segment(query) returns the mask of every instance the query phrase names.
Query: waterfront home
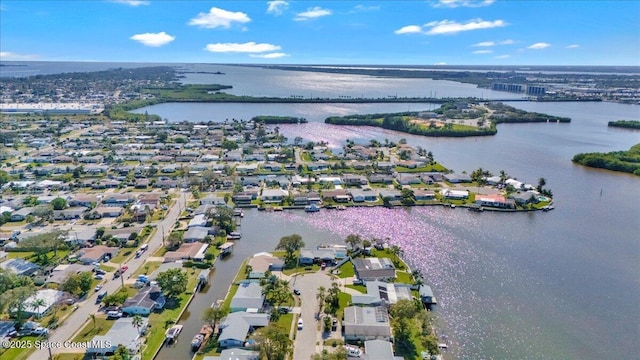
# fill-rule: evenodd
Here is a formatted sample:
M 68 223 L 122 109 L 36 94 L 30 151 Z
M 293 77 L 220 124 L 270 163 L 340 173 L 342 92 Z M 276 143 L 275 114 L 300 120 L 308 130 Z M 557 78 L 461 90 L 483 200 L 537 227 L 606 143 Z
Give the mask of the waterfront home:
M 241 312 L 235 312 L 228 315 L 221 323 L 219 327 L 220 331 L 220 334 L 217 341 L 222 348 L 230 348 L 243 347 L 249 333 L 253 330 L 259 327 L 266 327 L 269 323 L 269 314 L 264 314 Z
M 375 202 L 379 200 L 379 194 L 376 192 L 368 190 L 354 189 L 349 189 L 349 192 L 354 203 L 355 202 Z
M 233 196 L 233 199 L 236 204 L 247 204 L 251 203 L 251 201 L 255 199 L 254 195 L 256 194 L 254 193 L 250 193 L 244 192 L 242 193 L 238 193 Z
M 244 282 L 239 285 L 236 293 L 233 297 L 230 304 L 230 311 L 233 312 L 247 311 L 250 309 L 253 311 L 261 311 L 264 303 L 264 296 L 262 292 L 262 286 L 256 282 Z
M 197 241 L 203 241 L 205 237 L 209 235 L 209 228 L 197 226 L 194 226 L 194 227 L 187 228 L 189 229 L 184 233 L 183 237 L 183 241 L 187 243 L 189 243 Z
M 389 320 L 389 316 L 386 308 L 381 306 L 373 307 L 349 306 L 344 309 L 344 318 L 343 323 L 344 331 L 343 333 L 346 341 L 384 340 L 389 341 L 392 339 L 391 326 Z
M 404 357 L 398 356 L 394 356 L 393 348 L 393 344 L 389 341 L 385 340 L 369 340 L 364 342 L 365 354 L 359 357 L 365 360 L 404 360 Z
M 289 194 L 290 193 L 286 190 L 280 189 L 264 189 L 260 198 L 263 202 L 268 203 L 281 203 Z
M 353 264 L 355 272 L 357 278 L 368 281 L 375 280 L 392 279 L 396 277 L 395 268 L 392 262 L 389 258 L 356 258 L 351 260 Z
M 338 189 L 334 190 L 326 190 L 322 192 L 322 196 L 323 200 L 331 200 L 340 203 L 345 203 L 351 200 L 351 198 L 350 191 L 345 189 Z
M 249 279 L 257 279 L 264 278 L 267 271 L 281 271 L 284 266 L 284 261 L 281 259 L 274 256 L 271 253 L 265 252 L 255 254 L 248 260 L 248 264 L 251 268 L 251 271 L 249 275 Z
M 461 174 L 443 174 L 443 179 L 451 183 L 468 183 L 472 182 L 472 180 L 469 175 Z
M 400 200 L 402 199 L 401 192 L 401 191 L 393 189 L 380 189 L 378 193 L 379 193 L 380 198 L 384 200 L 391 201 Z
M 537 193 L 535 192 L 530 191 L 527 191 L 523 192 L 518 192 L 512 193 L 509 195 L 509 199 L 513 199 L 517 204 L 521 205 L 525 205 L 531 203 L 535 203 L 537 202 L 536 197 Z
M 503 195 L 497 194 L 477 194 L 475 198 L 475 203 L 480 206 L 502 208 L 515 208 L 515 201 L 512 199 L 506 199 Z
M 26 260 L 20 259 L 13 259 L 0 263 L 0 267 L 17 275 L 21 275 L 28 276 L 32 275 L 41 268 L 39 266 Z
M 442 189 L 441 191 L 440 189 L 440 193 L 444 198 L 449 199 L 467 199 L 469 196 L 469 192 L 465 190 Z
M 80 250 L 76 254 L 81 262 L 85 264 L 90 264 L 94 262 L 100 262 L 108 258 L 113 258 L 118 254 L 119 248 L 115 247 L 109 247 L 102 245 L 97 245 L 90 248 L 84 248 Z
M 183 243 L 177 250 L 173 251 L 169 251 L 165 253 L 164 258 L 164 262 L 172 262 L 182 260 L 191 260 L 200 261 L 204 260 L 204 256 L 209 245 L 197 241 L 190 243 Z
M 346 250 L 339 249 L 333 248 L 318 248 L 316 249 L 301 249 L 300 254 L 299 261 L 300 265 L 311 265 L 311 264 L 324 262 L 329 264 L 333 264 L 339 259 L 346 257 Z
M 209 195 L 199 200 L 202 205 L 208 205 L 221 206 L 226 205 L 225 199 L 222 197 L 217 196 L 213 195 Z
M 431 200 L 435 199 L 435 192 L 426 190 L 414 190 L 413 192 L 415 200 L 419 201 L 422 200 Z
M 163 309 L 166 302 L 166 300 L 160 288 L 154 284 L 149 286 L 146 286 L 139 290 L 137 294 L 132 297 L 127 299 L 122 306 L 122 312 L 128 315 L 139 315 L 148 316 L 151 312 Z
M 204 227 L 206 226 L 208 221 L 206 217 L 206 214 L 200 214 L 196 215 L 189 221 L 188 228 L 197 227 Z
M 133 324 L 134 317 L 116 319 L 108 332 L 104 335 L 95 335 L 87 344 L 89 345 L 86 350 L 86 354 L 91 357 L 100 355 L 105 356 L 109 354 L 114 354 L 118 346 L 122 345 L 127 349 L 130 354 L 135 354 L 139 352 L 142 342 L 141 337 L 146 331 L 148 324 L 148 320 L 143 317 L 141 326 L 135 327 Z
M 389 283 L 381 281 L 367 281 L 366 286 L 367 292 L 363 295 L 352 295 L 352 304 L 357 305 L 381 305 L 385 304 L 388 305 L 393 304 L 400 300 L 412 300 L 411 290 L 409 286 L 410 285 Z

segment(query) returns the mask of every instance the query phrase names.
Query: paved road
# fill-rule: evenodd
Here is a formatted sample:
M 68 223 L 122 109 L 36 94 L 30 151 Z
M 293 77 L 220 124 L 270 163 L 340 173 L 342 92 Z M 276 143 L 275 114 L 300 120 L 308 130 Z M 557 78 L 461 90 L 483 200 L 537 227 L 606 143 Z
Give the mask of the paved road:
M 133 258 L 125 263 L 130 267 L 125 274 L 126 277 L 136 271 L 156 250 L 162 246 L 163 236 L 168 235 L 180 215 L 191 195 L 190 193 L 176 192 L 179 196 L 176 202 L 171 208 L 163 220 L 152 224 L 157 230 L 152 236 L 148 243 L 150 248 L 139 258 Z M 89 317 L 89 315 L 97 312 L 99 308 L 95 303 L 97 297 L 97 293 L 93 292 L 88 295 L 88 298 L 78 303 L 81 306 L 69 316 L 59 328 L 51 332 L 49 336 L 49 341 L 55 343 L 61 343 L 72 338 L 75 333 L 80 330 Z M 121 279 L 113 280 L 113 274 L 108 274 L 104 277 L 107 279 L 102 291 L 106 291 L 110 294 L 116 291 L 123 284 Z M 40 349 L 31 354 L 28 360 L 39 360 L 48 358 L 48 350 Z M 59 353 L 73 352 L 73 350 L 68 348 L 60 348 L 52 350 L 54 354 Z
M 313 354 L 321 352 L 323 343 L 321 331 L 318 330 L 319 323 L 315 318 L 318 308 L 318 303 L 316 296 L 318 287 L 323 286 L 328 290 L 331 286 L 331 278 L 324 272 L 321 271 L 316 273 L 303 275 L 292 278 L 290 282 L 290 286 L 301 291 L 300 300 L 301 298 L 301 314 L 304 324 L 303 330 L 298 331 L 296 337 L 294 344 L 294 353 L 293 360 L 309 360 Z

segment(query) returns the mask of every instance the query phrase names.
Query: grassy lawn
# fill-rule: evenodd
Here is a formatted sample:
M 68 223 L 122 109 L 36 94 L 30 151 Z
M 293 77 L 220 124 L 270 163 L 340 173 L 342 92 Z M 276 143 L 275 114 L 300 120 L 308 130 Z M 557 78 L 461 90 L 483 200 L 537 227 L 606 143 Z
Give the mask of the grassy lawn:
M 189 298 L 193 293 L 189 290 L 187 292 L 178 296 L 175 307 L 171 308 L 166 307 L 161 313 L 152 313 L 149 317 L 149 323 L 151 326 L 149 333 L 147 334 L 146 345 L 142 353 L 142 360 L 152 360 L 157 349 L 163 344 L 165 336 L 165 330 L 178 320 L 178 316 L 186 305 Z M 198 272 L 191 270 L 187 270 L 188 282 L 186 289 L 194 289 L 197 281 Z M 198 314 L 195 316 L 199 316 L 202 314 Z
M 75 342 L 81 342 L 90 341 L 94 336 L 99 335 L 103 335 L 107 333 L 115 321 L 111 320 L 108 320 L 104 317 L 96 316 L 95 327 L 92 319 L 90 317 L 87 321 L 86 324 L 78 334 L 73 340 Z
M 413 282 L 413 278 L 411 274 L 406 272 L 398 271 L 396 273 L 396 282 L 406 284 L 412 284 Z
M 230 308 L 230 303 L 233 297 L 236 293 L 238 289 L 239 285 L 233 284 L 232 284 L 226 297 L 225 298 L 222 308 Z
M 80 353 L 63 353 L 59 354 L 55 354 L 53 358 L 55 360 L 81 360 L 85 359 L 86 354 Z M 89 358 L 88 355 L 87 358 Z
M 35 252 L 30 251 L 24 252 L 10 251 L 12 252 L 8 252 L 8 258 L 11 259 L 15 259 L 17 258 L 22 259 L 26 259 L 31 257 L 34 253 Z
M 146 261 L 143 267 L 142 265 L 137 271 L 132 274 L 132 278 L 142 274 L 148 275 L 152 273 L 162 264 L 162 262 L 156 261 Z
M 408 268 L 402 259 L 392 253 L 389 249 L 386 249 L 382 251 L 376 250 L 373 254 L 374 256 L 378 258 L 389 258 L 394 264 L 399 263 L 399 266 L 395 266 L 397 270 L 404 270 Z
M 339 301 L 339 308 L 336 314 L 336 315 L 338 319 L 342 319 L 343 317 L 343 313 L 345 308 L 349 306 L 351 303 L 352 296 L 349 294 L 342 292 L 341 291 L 338 295 Z
M 315 264 L 313 265 L 301 266 L 283 270 L 282 273 L 286 275 L 291 275 L 295 273 L 311 273 L 316 272 L 320 269 L 320 265 Z
M 435 164 L 411 169 L 400 166 L 396 166 L 396 171 L 400 173 L 406 173 L 427 172 L 442 172 L 447 170 L 445 167 L 438 163 L 435 163 Z
M 166 247 L 160 247 L 153 255 L 152 253 L 152 257 L 163 257 L 166 252 L 168 251 Z
M 292 324 L 294 319 L 294 314 L 290 313 L 288 314 L 283 314 L 281 315 L 276 323 L 276 325 L 286 330 L 286 333 L 289 334 L 291 329 Z
M 99 265 L 100 269 L 101 269 L 107 272 L 110 272 L 115 271 L 116 268 L 114 267 L 102 264 Z
M 27 348 L 13 348 L 0 350 L 0 358 L 4 359 L 21 360 L 27 359 L 32 352 L 36 350 L 33 346 L 31 349 Z M 26 341 L 34 345 L 35 341 L 40 340 L 38 336 L 25 336 L 19 338 L 19 341 Z
M 114 258 L 112 258 L 110 262 L 117 263 L 121 264 L 122 263 L 132 256 L 134 252 L 134 249 L 128 248 L 122 248 Z
M 349 261 L 339 267 L 339 272 L 338 276 L 341 278 L 355 277 L 355 270 L 353 264 Z

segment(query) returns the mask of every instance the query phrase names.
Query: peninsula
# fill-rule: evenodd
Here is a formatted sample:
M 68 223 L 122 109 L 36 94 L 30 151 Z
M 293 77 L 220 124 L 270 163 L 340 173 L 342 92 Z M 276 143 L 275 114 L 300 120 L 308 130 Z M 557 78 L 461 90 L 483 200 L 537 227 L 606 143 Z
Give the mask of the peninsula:
M 585 166 L 604 169 L 621 172 L 631 173 L 640 176 L 640 144 L 636 144 L 626 151 L 617 151 L 606 153 L 581 153 L 574 156 L 572 160 L 574 162 Z

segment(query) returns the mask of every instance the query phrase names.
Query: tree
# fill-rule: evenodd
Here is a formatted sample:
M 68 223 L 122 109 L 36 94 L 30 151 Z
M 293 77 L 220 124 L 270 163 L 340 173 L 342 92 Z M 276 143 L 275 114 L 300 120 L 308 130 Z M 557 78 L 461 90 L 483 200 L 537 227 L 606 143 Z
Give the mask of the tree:
M 28 249 L 34 251 L 36 258 L 36 262 L 44 266 L 50 262 L 46 254 L 53 250 L 55 257 L 57 254 L 57 249 L 63 245 L 63 239 L 67 237 L 68 231 L 60 230 L 56 230 L 49 232 L 35 235 L 21 241 L 18 247 Z
M 9 174 L 5 171 L 0 170 L 0 186 L 1 186 L 9 182 L 10 180 Z
M 67 207 L 67 202 L 64 198 L 58 197 L 51 201 L 51 204 L 54 210 L 62 210 Z
M 96 317 L 95 312 L 94 314 L 90 314 L 89 317 L 92 321 L 93 323 L 93 327 L 95 330 L 96 324 Z
M 110 295 L 105 296 L 102 301 L 106 306 L 119 306 L 123 304 L 126 300 L 128 298 L 128 294 L 126 290 L 123 289 L 119 291 Z
M 226 307 L 213 306 L 215 307 L 210 307 L 205 310 L 202 316 L 202 320 L 209 323 L 214 330 L 215 331 L 217 324 L 221 320 L 229 313 L 229 309 Z
M 544 191 L 543 190 L 543 188 L 546 184 L 546 179 L 543 177 L 542 177 L 538 179 L 538 182 L 537 189 L 540 192 Z
M 327 350 L 323 350 L 322 353 L 318 354 L 314 354 L 311 359 L 314 360 L 346 360 L 348 355 L 345 347 L 340 346 L 336 350 L 332 352 L 328 352 Z
M 34 310 L 36 311 L 38 317 L 41 317 L 41 315 L 39 311 L 40 307 L 42 307 L 46 305 L 46 303 L 44 299 L 40 298 L 36 298 L 35 300 L 30 303 L 30 307 Z
M 297 234 L 293 234 L 288 236 L 282 237 L 276 247 L 276 250 L 284 250 L 286 253 L 285 257 L 285 261 L 289 266 L 293 266 L 295 263 L 295 258 L 294 253 L 304 246 L 305 246 L 301 236 Z
M 259 330 L 256 334 L 256 341 L 261 359 L 272 360 L 284 360 L 293 354 L 293 344 L 287 332 L 277 325 L 270 325 Z
M 390 310 L 389 312 L 392 318 L 397 319 L 404 319 L 409 320 L 414 318 L 418 313 L 419 309 L 416 302 L 412 300 L 407 299 L 403 299 L 398 301 L 390 306 Z
M 132 326 L 137 329 L 139 334 L 140 334 L 140 330 L 142 327 L 144 323 L 144 322 L 141 316 L 139 315 L 134 315 L 134 317 L 132 319 Z
M 175 268 L 159 273 L 156 280 L 160 286 L 162 290 L 169 298 L 174 297 L 185 292 L 187 285 L 187 277 L 186 273 L 179 268 Z
M 37 205 L 32 211 L 32 215 L 40 218 L 40 220 L 44 221 L 49 219 L 53 214 L 53 206 L 49 204 L 43 204 L 41 205 Z
M 323 307 L 325 303 L 326 295 L 326 290 L 324 286 L 320 286 L 317 290 L 316 299 L 317 299 L 319 308 L 318 309 L 318 314 L 319 316 L 322 312 Z
M 237 142 L 224 139 L 221 146 L 224 150 L 230 151 L 233 150 L 238 149 L 239 146 L 238 146 Z
M 129 353 L 129 350 L 123 345 L 118 345 L 118 346 L 112 358 L 110 359 L 117 360 L 129 360 L 131 357 Z
M 63 282 L 60 286 L 61 290 L 68 292 L 77 296 L 80 296 L 87 293 L 91 289 L 92 281 L 92 277 L 91 272 L 86 271 L 76 274 L 70 274 Z
M 352 250 L 354 250 L 359 247 L 359 246 L 362 242 L 362 240 L 360 236 L 356 234 L 351 234 L 347 236 L 345 240 L 345 243 L 349 244 Z

